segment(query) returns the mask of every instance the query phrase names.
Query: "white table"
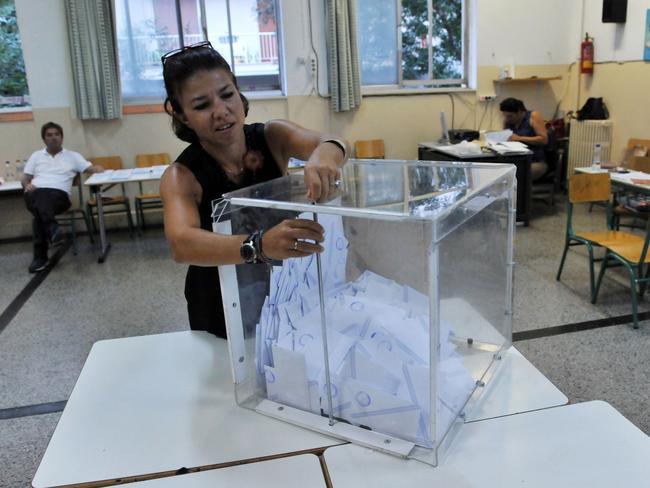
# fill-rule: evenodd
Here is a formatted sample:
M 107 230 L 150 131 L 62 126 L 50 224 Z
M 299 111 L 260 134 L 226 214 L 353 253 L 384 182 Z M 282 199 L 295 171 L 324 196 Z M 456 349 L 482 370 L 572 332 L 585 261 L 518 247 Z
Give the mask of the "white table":
M 326 488 L 325 480 L 318 457 L 312 454 L 307 454 L 217 469 L 195 473 L 133 483 L 127 486 L 137 488 L 206 488 L 225 487 L 248 488 Z
M 594 401 L 471 423 L 463 425 L 446 458 L 435 468 L 417 461 L 404 460 L 350 444 L 326 449 L 324 456 L 329 474 L 334 488 L 431 487 L 450 487 L 547 488 L 551 487 L 590 488 L 634 487 L 648 486 L 650 482 L 650 439 L 606 402 Z
M 513 346 L 512 346 L 503 357 L 503 363 L 494 379 L 487 384 L 475 408 L 466 415 L 466 422 L 471 422 L 559 406 L 568 403 L 568 398 L 558 389 Z
M 22 185 L 20 181 L 5 181 L 4 183 L 0 184 L 0 193 L 13 193 L 22 192 Z
M 107 239 L 106 235 L 105 218 L 103 209 L 102 194 L 103 188 L 111 185 L 137 182 L 156 181 L 160 180 L 164 172 L 168 165 L 160 165 L 151 167 L 114 170 L 108 170 L 101 173 L 95 173 L 83 183 L 95 194 L 97 205 L 100 239 L 100 254 L 98 260 L 99 264 L 104 262 L 110 249 L 110 244 Z
M 263 416 L 235 405 L 226 341 L 202 332 L 182 332 L 98 342 L 93 346 L 33 481 L 35 487 L 54 486 L 174 471 L 182 467 L 205 466 L 339 445 L 340 441 Z M 566 398 L 512 347 L 504 357 L 499 377 L 487 387 L 469 420 L 510 414 L 527 410 L 552 407 L 566 402 Z
M 341 441 L 270 418 L 236 405 L 226 342 L 206 332 L 181 332 L 96 342 L 90 353 L 33 480 L 33 487 L 48 487 L 173 471 L 183 467 L 207 466 L 322 448 L 342 443 Z

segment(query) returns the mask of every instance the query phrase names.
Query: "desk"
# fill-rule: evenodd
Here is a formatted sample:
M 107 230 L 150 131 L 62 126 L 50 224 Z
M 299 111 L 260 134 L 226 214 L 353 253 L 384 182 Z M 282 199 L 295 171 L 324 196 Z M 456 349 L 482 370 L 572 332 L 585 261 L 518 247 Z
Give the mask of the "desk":
M 643 194 L 650 195 L 650 185 L 646 185 L 634 183 L 630 180 L 631 177 L 640 178 L 645 178 L 650 180 L 650 174 L 639 172 L 623 173 L 611 172 L 605 169 L 593 169 L 590 167 L 579 167 L 574 169 L 576 173 L 588 174 L 609 173 L 612 187 L 622 190 Z
M 206 488 L 225 487 L 248 488 L 326 488 L 326 484 L 318 457 L 311 454 L 307 454 L 260 462 L 222 468 L 201 472 L 133 483 L 128 485 L 129 488 Z
M 23 193 L 23 189 L 20 181 L 8 181 L 0 184 L 0 194 L 10 194 Z
M 350 444 L 326 449 L 324 456 L 333 487 L 378 488 L 399 486 L 408 488 L 441 487 L 483 488 L 488 487 L 510 488 L 587 487 L 591 488 L 634 487 L 647 486 L 650 478 L 650 438 L 605 402 L 594 401 L 466 424 L 462 426 L 446 457 L 437 468 L 412 460 L 403 460 Z
M 153 473 L 170 473 L 182 467 L 205 466 L 341 445 L 341 441 L 267 417 L 236 405 L 226 341 L 203 332 L 188 331 L 97 342 L 92 348 L 33 480 L 33 487 L 56 486 L 120 478 L 125 481 Z M 512 347 L 504 356 L 499 379 L 491 383 L 481 397 L 471 420 L 508 415 L 527 410 L 552 407 L 566 403 L 567 399 L 536 369 Z
M 479 155 L 459 156 L 452 155 L 444 150 L 444 147 L 428 142 L 418 143 L 418 160 L 447 161 L 484 162 L 492 162 L 516 164 L 517 192 L 517 222 L 523 222 L 524 226 L 529 226 L 531 207 L 532 181 L 531 176 L 532 151 L 519 154 L 500 155 L 488 150 Z
M 108 170 L 104 172 L 94 174 L 84 182 L 84 185 L 89 186 L 91 191 L 95 194 L 97 205 L 100 240 L 100 254 L 98 260 L 99 264 L 104 262 L 110 249 L 110 244 L 107 240 L 102 198 L 102 189 L 112 185 L 136 182 L 155 181 L 159 181 L 168 165 L 161 165 L 152 167 L 115 170 Z
M 121 479 L 125 481 L 144 474 L 173 472 L 182 467 L 209 466 L 288 453 L 298 453 L 340 444 L 341 441 L 270 418 L 236 405 L 227 345 L 226 341 L 204 332 L 188 331 L 97 342 L 91 350 L 33 480 L 33 487 L 49 487 L 104 480 Z

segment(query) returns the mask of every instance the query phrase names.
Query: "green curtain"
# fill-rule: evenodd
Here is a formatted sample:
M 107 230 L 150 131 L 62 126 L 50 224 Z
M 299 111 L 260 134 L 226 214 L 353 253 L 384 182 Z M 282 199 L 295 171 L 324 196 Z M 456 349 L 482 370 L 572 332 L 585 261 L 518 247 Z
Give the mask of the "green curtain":
M 106 120 L 122 118 L 122 107 L 114 23 L 114 15 L 112 0 L 65 0 L 65 5 L 74 83 L 77 115 L 81 120 L 96 119 Z
M 355 0 L 327 0 L 327 32 L 329 75 L 332 111 L 337 112 L 353 110 L 361 104 L 360 76 L 357 45 Z

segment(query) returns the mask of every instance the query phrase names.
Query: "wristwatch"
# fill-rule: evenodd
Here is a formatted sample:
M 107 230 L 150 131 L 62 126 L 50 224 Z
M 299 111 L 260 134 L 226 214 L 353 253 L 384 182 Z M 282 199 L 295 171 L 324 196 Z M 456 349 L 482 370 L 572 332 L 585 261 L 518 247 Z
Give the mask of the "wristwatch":
M 249 235 L 243 242 L 240 247 L 240 255 L 245 262 L 249 264 L 266 263 L 269 261 L 263 253 L 261 247 L 261 239 L 263 232 L 258 230 Z

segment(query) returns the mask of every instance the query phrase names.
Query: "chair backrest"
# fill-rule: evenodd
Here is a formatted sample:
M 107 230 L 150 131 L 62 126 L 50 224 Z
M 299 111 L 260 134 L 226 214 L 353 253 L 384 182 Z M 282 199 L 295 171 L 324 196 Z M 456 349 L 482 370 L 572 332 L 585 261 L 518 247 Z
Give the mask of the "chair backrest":
M 356 158 L 365 159 L 383 159 L 385 156 L 384 140 L 380 139 L 375 139 L 371 140 L 361 140 L 355 142 L 355 154 Z
M 170 154 L 166 153 L 153 153 L 151 154 L 140 154 L 136 155 L 135 161 L 136 167 L 147 167 L 151 166 L 169 164 L 171 160 Z
M 99 157 L 91 158 L 90 160 L 93 164 L 100 165 L 106 170 L 110 169 L 115 170 L 123 168 L 123 164 L 121 156 L 106 156 L 104 157 Z
M 609 173 L 597 173 L 595 174 L 579 174 L 571 176 L 569 180 L 569 201 L 572 203 L 579 203 L 592 202 L 609 201 L 611 194 L 611 185 Z

